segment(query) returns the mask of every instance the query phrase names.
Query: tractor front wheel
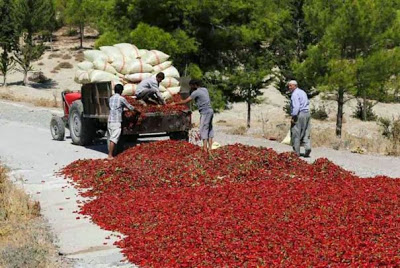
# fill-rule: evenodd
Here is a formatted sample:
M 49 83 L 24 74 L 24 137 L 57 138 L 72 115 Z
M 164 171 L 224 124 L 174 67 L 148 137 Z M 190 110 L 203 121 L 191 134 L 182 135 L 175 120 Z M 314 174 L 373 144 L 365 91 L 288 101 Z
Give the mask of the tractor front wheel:
M 50 128 L 51 134 L 54 140 L 56 140 L 60 141 L 64 140 L 65 134 L 65 126 L 64 122 L 62 118 L 58 116 L 53 116 L 50 123 Z

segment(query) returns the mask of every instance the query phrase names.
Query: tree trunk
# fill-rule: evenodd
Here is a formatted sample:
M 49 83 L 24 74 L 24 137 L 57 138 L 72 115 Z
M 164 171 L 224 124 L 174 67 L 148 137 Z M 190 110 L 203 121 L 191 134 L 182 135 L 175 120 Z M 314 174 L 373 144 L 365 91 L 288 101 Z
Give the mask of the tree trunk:
M 367 121 L 367 107 L 368 109 L 367 96 L 365 89 L 363 92 L 363 96 L 362 111 L 362 121 Z
M 28 83 L 28 71 L 24 71 L 23 85 L 26 86 Z
M 340 138 L 342 133 L 343 112 L 344 100 L 344 90 L 340 88 L 339 87 L 338 94 L 337 102 L 338 104 L 337 116 L 336 129 L 336 136 Z
M 6 74 L 2 74 L 4 75 L 3 80 L 3 87 L 7 87 Z
M 249 100 L 247 100 L 247 128 L 250 128 L 251 114 L 251 101 Z
M 80 28 L 80 49 L 84 48 L 83 47 L 84 31 L 84 24 L 82 23 L 81 22 L 79 26 Z

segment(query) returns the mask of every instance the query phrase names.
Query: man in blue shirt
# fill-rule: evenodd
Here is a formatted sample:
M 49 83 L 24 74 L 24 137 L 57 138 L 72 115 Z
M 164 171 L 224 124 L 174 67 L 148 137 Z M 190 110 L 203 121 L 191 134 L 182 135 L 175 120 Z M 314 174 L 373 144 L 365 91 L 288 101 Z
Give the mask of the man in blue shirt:
M 110 108 L 108 120 L 108 128 L 109 144 L 109 148 L 108 159 L 113 159 L 113 152 L 116 144 L 117 144 L 122 132 L 121 126 L 123 109 L 126 108 L 130 109 L 132 112 L 134 109 L 134 107 L 128 103 L 128 101 L 123 97 L 121 95 L 123 91 L 123 85 L 117 84 L 114 88 L 115 93 L 109 100 L 109 108 Z
M 309 101 L 306 93 L 302 89 L 298 88 L 298 83 L 294 80 L 288 82 L 289 89 L 291 92 L 291 142 L 294 150 L 296 154 L 300 156 L 300 145 L 303 144 L 305 149 L 304 157 L 309 157 L 311 152 L 311 125 L 309 107 Z

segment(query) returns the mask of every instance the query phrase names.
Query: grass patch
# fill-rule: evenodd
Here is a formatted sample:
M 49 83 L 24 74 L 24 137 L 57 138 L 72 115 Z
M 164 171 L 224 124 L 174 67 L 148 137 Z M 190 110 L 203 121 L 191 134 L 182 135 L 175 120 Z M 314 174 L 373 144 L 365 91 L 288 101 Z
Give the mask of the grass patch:
M 12 183 L 8 177 L 8 171 L 5 167 L 0 165 L 0 267 L 24 267 L 28 268 L 32 267 L 61 267 L 56 258 L 56 250 L 53 244 L 53 238 L 47 229 L 40 215 L 40 203 L 31 200 L 25 192 Z
M 67 60 L 72 59 L 72 56 L 68 54 L 65 54 L 62 58 L 63 60 Z
M 61 58 L 63 55 L 60 53 L 51 53 L 48 57 L 48 59 L 59 58 Z
M 83 62 L 85 60 L 84 55 L 82 51 L 81 51 L 77 53 L 76 53 L 75 57 L 75 61 L 79 62 Z
M 57 70 L 62 69 L 72 69 L 73 67 L 73 65 L 71 63 L 67 62 L 61 62 L 53 69 Z

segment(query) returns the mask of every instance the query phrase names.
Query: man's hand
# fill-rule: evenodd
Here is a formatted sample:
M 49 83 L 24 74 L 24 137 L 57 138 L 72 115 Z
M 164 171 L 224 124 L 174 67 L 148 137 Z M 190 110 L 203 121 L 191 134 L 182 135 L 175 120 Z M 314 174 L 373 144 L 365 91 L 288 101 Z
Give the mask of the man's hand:
M 173 102 L 168 105 L 174 106 L 177 104 L 174 102 Z

